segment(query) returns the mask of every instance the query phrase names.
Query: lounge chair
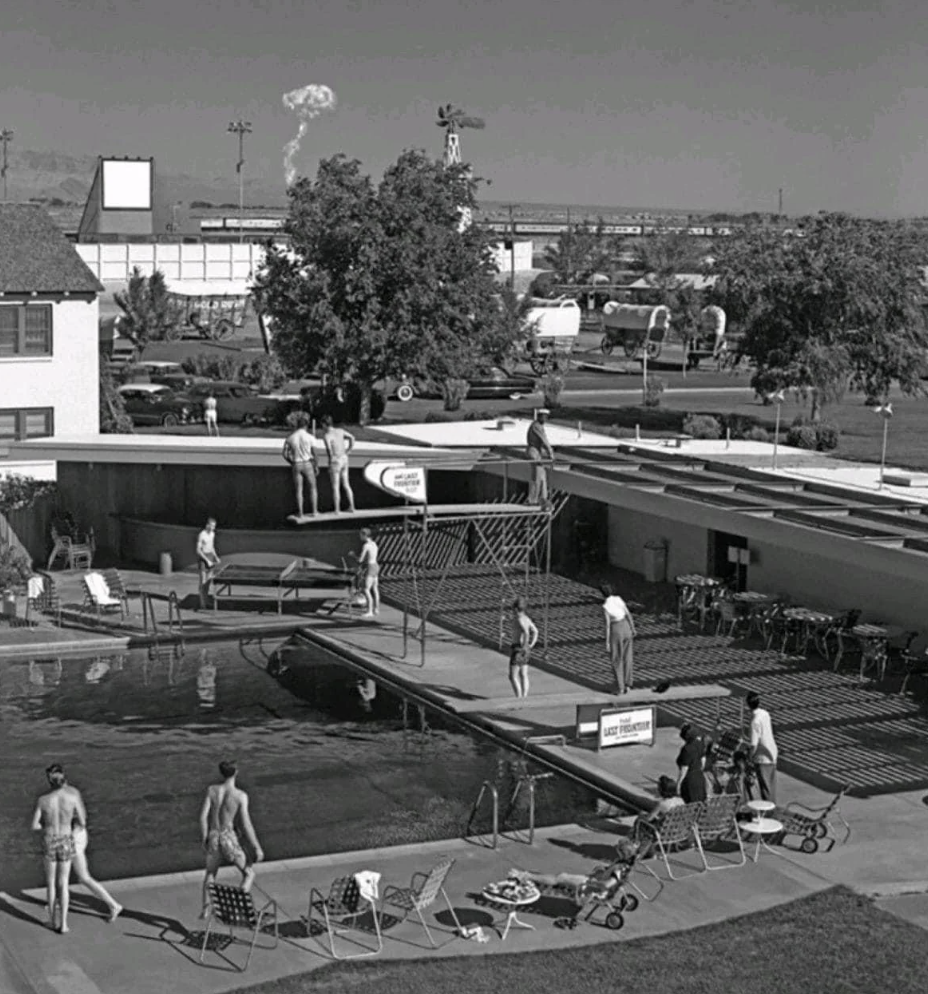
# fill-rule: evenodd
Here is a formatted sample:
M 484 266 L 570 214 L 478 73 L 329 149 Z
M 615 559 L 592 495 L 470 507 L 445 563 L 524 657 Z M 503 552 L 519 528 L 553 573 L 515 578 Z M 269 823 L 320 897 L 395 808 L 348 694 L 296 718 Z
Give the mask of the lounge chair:
M 51 525 L 52 548 L 47 565 L 49 571 L 58 559 L 63 559 L 66 563 L 68 569 L 72 570 L 81 568 L 90 570 L 95 550 L 95 540 L 92 528 L 83 536 L 78 533 L 72 522 L 65 520 Z
M 709 798 L 700 804 L 694 825 L 694 834 L 699 852 L 706 870 L 709 871 L 743 866 L 747 860 L 736 816 L 742 798 L 737 794 L 727 794 Z M 708 843 L 735 842 L 740 852 L 740 862 L 725 861 L 714 865 L 708 861 L 705 848 Z
M 830 844 L 826 851 L 830 851 L 839 841 L 843 844 L 847 842 L 851 834 L 850 826 L 841 813 L 839 805 L 849 787 L 845 787 L 833 797 L 827 805 L 819 808 L 811 808 L 798 802 L 791 802 L 783 808 L 777 808 L 773 816 L 784 824 L 783 833 L 778 837 L 781 841 L 785 836 L 794 835 L 801 837 L 800 850 L 805 853 L 810 854 L 817 852 L 823 840 L 830 839 Z M 832 817 L 839 819 L 844 828 L 843 837 L 839 840 L 838 834 L 832 823 Z
M 371 898 L 362 896 L 359 886 L 354 876 L 346 876 L 334 879 L 327 896 L 314 887 L 310 891 L 307 914 L 305 920 L 308 934 L 312 936 L 314 918 L 321 920 L 329 939 L 330 948 L 333 958 L 341 960 L 357 959 L 374 956 L 383 950 L 383 942 L 376 902 Z M 368 914 L 372 915 L 374 932 L 377 940 L 377 947 L 373 949 L 366 947 L 363 952 L 341 955 L 336 951 L 335 937 L 345 933 L 349 927 L 361 931 L 360 921 Z
M 671 809 L 657 825 L 642 820 L 637 822 L 637 842 L 642 845 L 644 851 L 649 855 L 660 853 L 670 880 L 679 880 L 682 876 L 675 876 L 670 863 L 670 855 L 685 847 L 698 845 L 695 830 L 696 821 L 702 806 L 700 801 Z M 684 876 L 693 876 L 692 872 Z
M 95 609 L 99 621 L 104 611 L 118 610 L 124 619 L 126 612 L 124 599 L 113 595 L 102 573 L 90 572 L 81 578 L 85 588 L 85 597 L 84 606 L 89 606 Z
M 210 905 L 199 960 L 203 962 L 211 932 L 216 924 L 228 927 L 231 941 L 236 943 L 234 929 L 246 929 L 251 935 L 249 950 L 244 965 L 236 967 L 241 973 L 248 969 L 260 932 L 273 922 L 273 945 L 266 945 L 259 948 L 276 949 L 279 942 L 278 910 L 276 901 L 263 894 L 268 901 L 257 907 L 252 892 L 226 885 L 214 883 L 209 885 Z
M 438 948 L 422 913 L 434 903 L 439 895 L 443 897 L 457 930 L 461 932 L 461 925 L 444 888 L 444 882 L 455 862 L 452 858 L 445 858 L 427 873 L 421 872 L 414 873 L 408 887 L 389 886 L 385 889 L 381 905 L 381 914 L 388 905 L 402 912 L 401 922 L 405 920 L 413 911 L 424 929 L 432 948 Z

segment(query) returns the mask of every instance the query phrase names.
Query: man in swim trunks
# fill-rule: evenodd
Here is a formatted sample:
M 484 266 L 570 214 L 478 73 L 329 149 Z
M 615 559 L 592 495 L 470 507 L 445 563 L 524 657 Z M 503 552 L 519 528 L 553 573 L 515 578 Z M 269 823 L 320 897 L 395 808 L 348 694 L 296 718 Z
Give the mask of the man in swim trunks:
M 73 869 L 79 883 L 84 886 L 108 906 L 108 921 L 113 922 L 123 910 L 122 906 L 118 903 L 100 883 L 94 879 L 90 873 L 86 853 L 89 841 L 86 811 L 82 796 L 77 788 L 71 787 L 77 797 L 78 809 L 80 817 L 79 822 L 74 824 L 72 832 L 74 846 Z
M 380 603 L 379 586 L 379 566 L 378 557 L 379 549 L 369 529 L 365 528 L 360 530 L 362 545 L 358 559 L 362 585 L 362 591 L 367 609 L 364 618 L 372 618 L 379 614 Z
M 316 479 L 317 468 L 313 446 L 314 437 L 308 430 L 311 418 L 304 412 L 300 412 L 296 419 L 297 427 L 286 439 L 283 449 L 283 458 L 290 464 L 295 491 L 298 518 L 304 518 L 304 482 L 309 488 L 312 517 L 318 513 L 318 499 Z
M 230 761 L 224 761 L 219 764 L 219 770 L 224 782 L 209 786 L 200 813 L 200 823 L 203 845 L 206 855 L 206 870 L 203 887 L 203 918 L 207 915 L 209 907 L 209 885 L 214 883 L 219 869 L 224 863 L 234 865 L 242 875 L 241 889 L 248 891 L 254 881 L 253 864 L 263 860 L 264 854 L 259 843 L 250 817 L 248 795 L 236 786 L 237 765 Z M 239 840 L 235 827 L 236 817 L 240 822 L 246 839 L 254 852 L 254 859 L 249 862 Z
M 326 415 L 321 422 L 324 430 L 323 439 L 328 456 L 334 508 L 336 514 L 340 514 L 341 492 L 343 488 L 348 501 L 350 514 L 355 512 L 354 497 L 349 480 L 349 455 L 355 443 L 355 437 L 343 429 L 335 427 L 331 416 Z
M 83 806 L 78 792 L 67 784 L 63 768 L 58 764 L 53 764 L 45 771 L 51 789 L 37 800 L 32 823 L 32 830 L 43 832 L 44 863 L 46 872 L 47 892 L 47 909 L 50 926 L 62 934 L 68 932 L 67 918 L 69 907 L 69 879 L 72 860 L 75 854 L 72 825 L 84 826 Z
M 512 636 L 509 666 L 509 679 L 516 697 L 527 697 L 529 692 L 529 680 L 528 667 L 531 651 L 537 642 L 539 635 L 537 627 L 527 613 L 527 600 L 520 596 L 512 604 Z

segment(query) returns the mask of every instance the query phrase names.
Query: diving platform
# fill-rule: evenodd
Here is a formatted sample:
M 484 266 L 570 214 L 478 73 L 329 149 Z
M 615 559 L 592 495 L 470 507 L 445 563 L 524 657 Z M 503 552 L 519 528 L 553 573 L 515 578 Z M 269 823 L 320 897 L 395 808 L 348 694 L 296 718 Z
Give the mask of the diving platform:
M 446 704 L 456 713 L 503 713 L 550 709 L 562 707 L 590 706 L 621 707 L 658 705 L 673 701 L 706 700 L 733 697 L 731 689 L 717 684 L 671 686 L 664 692 L 643 688 L 632 689 L 621 695 L 583 691 L 536 695 L 523 698 L 511 697 L 461 700 L 446 698 Z
M 535 516 L 547 513 L 539 504 L 511 503 L 421 504 L 374 508 L 361 508 L 351 512 L 322 512 L 315 515 L 289 515 L 287 519 L 291 524 L 302 527 L 315 524 L 348 523 L 355 521 L 377 521 L 389 519 L 418 518 L 439 518 L 445 521 L 497 517 L 520 517 Z

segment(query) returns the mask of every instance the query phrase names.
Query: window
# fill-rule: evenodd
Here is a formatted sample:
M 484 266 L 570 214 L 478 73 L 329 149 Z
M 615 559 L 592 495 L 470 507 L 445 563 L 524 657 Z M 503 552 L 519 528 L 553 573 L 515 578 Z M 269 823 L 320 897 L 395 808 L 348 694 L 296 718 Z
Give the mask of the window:
M 34 304 L 16 305 L 0 304 L 0 359 L 19 356 L 25 357 L 52 356 L 52 304 Z
M 53 434 L 54 428 L 54 413 L 52 408 L 36 408 L 32 409 L 0 409 L 0 443 L 49 436 Z

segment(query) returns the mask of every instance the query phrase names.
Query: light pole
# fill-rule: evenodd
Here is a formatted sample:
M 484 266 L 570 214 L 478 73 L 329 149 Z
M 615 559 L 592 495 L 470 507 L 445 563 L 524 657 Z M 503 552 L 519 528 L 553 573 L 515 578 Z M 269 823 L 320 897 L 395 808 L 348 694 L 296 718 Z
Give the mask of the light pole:
M 514 209 L 521 205 L 512 204 L 508 204 L 509 228 L 510 250 L 510 288 L 514 293 L 515 279 L 515 230 L 513 213 Z
M 883 418 L 883 427 L 881 457 L 879 483 L 878 489 L 882 490 L 884 486 L 884 478 L 887 446 L 888 430 L 888 424 L 893 415 L 892 404 L 887 401 L 882 404 L 874 408 L 874 413 L 881 414 Z
M 772 464 L 772 470 L 777 471 L 778 446 L 781 412 L 781 406 L 785 399 L 782 388 L 768 398 L 776 404 L 775 438 L 774 442 Z
M 14 132 L 10 129 L 0 129 L 0 141 L 3 149 L 2 160 L 2 168 L 0 168 L 0 174 L 2 174 L 3 186 L 3 197 L 4 201 L 8 199 L 7 184 L 8 158 L 8 145 L 14 136 Z
M 183 202 L 176 202 L 171 205 L 171 209 L 172 219 L 169 226 L 169 230 L 172 234 L 176 234 L 177 230 L 177 212 L 179 207 L 183 206 Z
M 239 178 L 239 222 L 240 242 L 243 242 L 244 198 L 244 177 L 243 170 L 244 162 L 243 145 L 244 135 L 252 132 L 251 122 L 239 120 L 230 123 L 227 129 L 228 133 L 236 134 L 238 138 L 239 153 L 236 168 Z

